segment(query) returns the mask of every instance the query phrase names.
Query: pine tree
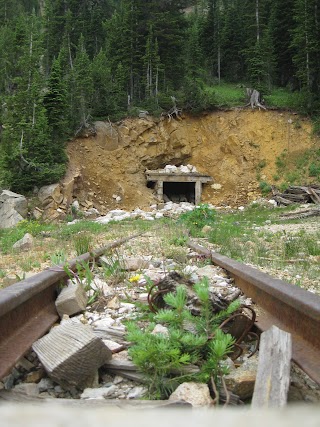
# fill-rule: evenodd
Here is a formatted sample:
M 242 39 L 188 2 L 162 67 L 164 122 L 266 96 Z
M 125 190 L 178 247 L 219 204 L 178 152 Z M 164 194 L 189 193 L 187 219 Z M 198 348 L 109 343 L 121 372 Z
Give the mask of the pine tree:
M 94 57 L 92 64 L 92 75 L 94 90 L 93 101 L 93 113 L 92 113 L 94 117 L 103 118 L 111 116 L 117 111 L 117 106 L 114 92 L 115 86 L 112 76 L 110 66 L 110 62 L 107 57 L 105 52 L 101 49 L 99 53 Z
M 84 37 L 81 35 L 79 42 L 74 62 L 74 66 L 72 71 L 72 75 L 74 84 L 72 109 L 74 114 L 74 125 L 76 129 L 76 133 L 83 129 L 88 128 L 91 116 L 93 100 L 93 94 L 94 90 L 93 88 L 92 69 L 91 62 L 84 46 Z
M 57 59 L 54 59 L 51 69 L 47 85 L 46 93 L 44 97 L 44 105 L 46 109 L 46 113 L 49 127 L 50 138 L 55 148 L 54 159 L 56 161 L 61 161 L 64 157 L 64 153 L 63 149 L 65 140 L 71 131 L 69 124 L 68 115 L 67 90 L 67 84 L 63 70 L 63 59 L 65 55 L 65 51 L 61 50 Z
M 3 147 L 3 161 L 6 171 L 6 184 L 15 191 L 29 191 L 36 185 L 42 185 L 50 183 L 60 178 L 64 170 L 63 164 L 65 159 L 55 159 L 50 141 L 49 130 L 46 112 L 43 102 L 45 79 L 42 62 L 43 54 L 41 20 L 33 14 L 29 17 L 20 17 L 17 23 L 16 36 L 20 43 L 16 52 L 18 55 L 16 63 L 16 75 L 13 79 L 14 88 L 6 98 L 7 108 L 3 114 L 4 130 L 2 139 Z
M 294 24 L 292 12 L 288 13 L 288 11 L 293 11 L 293 6 L 294 0 L 288 0 L 284 2 L 281 0 L 273 0 L 271 7 L 271 11 L 269 24 L 270 34 L 272 41 L 275 63 L 275 83 L 284 87 L 289 84 L 293 87 L 294 77 L 294 69 L 292 57 L 293 55 L 293 48 L 291 47 L 292 41 L 292 32 Z
M 292 45 L 295 50 L 293 61 L 296 68 L 296 74 L 300 82 L 302 87 L 306 89 L 309 99 L 308 108 L 311 108 L 311 94 L 317 98 L 320 94 L 320 78 L 319 74 L 320 58 L 320 12 L 317 0 L 295 0 L 294 5 L 294 17 L 295 27 L 293 31 L 293 36 Z

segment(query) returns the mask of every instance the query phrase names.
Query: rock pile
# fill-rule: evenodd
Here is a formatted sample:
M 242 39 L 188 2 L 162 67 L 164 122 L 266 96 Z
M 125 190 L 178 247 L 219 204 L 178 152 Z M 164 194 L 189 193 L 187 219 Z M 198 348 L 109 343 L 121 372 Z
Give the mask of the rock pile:
M 191 211 L 197 207 L 190 203 L 186 202 L 176 203 L 172 202 L 168 202 L 157 205 L 150 205 L 150 211 L 145 211 L 138 208 L 131 212 L 126 211 L 121 209 L 117 209 L 109 211 L 107 215 L 97 218 L 96 221 L 100 223 L 105 224 L 111 221 L 121 221 L 127 219 L 134 219 L 139 218 L 151 221 L 162 218 L 165 216 L 177 216 L 185 212 Z
M 174 174 L 184 174 L 197 173 L 197 170 L 195 166 L 189 164 L 187 165 L 176 166 L 174 165 L 167 165 L 162 169 L 157 169 L 157 172 L 160 173 L 169 174 L 167 173 Z M 146 173 L 150 172 L 147 169 Z

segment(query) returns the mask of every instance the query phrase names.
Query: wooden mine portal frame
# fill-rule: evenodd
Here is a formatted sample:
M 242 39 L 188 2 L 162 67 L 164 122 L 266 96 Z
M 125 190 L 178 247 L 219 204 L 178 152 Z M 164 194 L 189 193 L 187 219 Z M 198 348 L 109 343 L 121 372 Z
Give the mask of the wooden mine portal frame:
M 163 171 L 159 170 L 146 170 L 146 177 L 148 182 L 154 183 L 154 187 L 158 196 L 160 200 L 164 200 L 164 194 L 166 194 L 165 188 L 167 183 L 173 183 L 177 184 L 182 183 L 181 187 L 186 186 L 188 182 L 194 190 L 194 197 L 192 197 L 195 205 L 201 204 L 202 186 L 203 183 L 207 183 L 212 181 L 212 177 L 198 173 L 167 173 Z M 192 187 L 192 183 L 194 184 Z

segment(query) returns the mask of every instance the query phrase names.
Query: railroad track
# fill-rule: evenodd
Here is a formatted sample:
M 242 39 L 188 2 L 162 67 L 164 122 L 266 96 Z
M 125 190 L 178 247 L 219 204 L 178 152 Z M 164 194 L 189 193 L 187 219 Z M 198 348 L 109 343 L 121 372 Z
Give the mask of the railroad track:
M 283 281 L 272 277 L 253 268 L 245 265 L 195 244 L 189 241 L 190 248 L 210 258 L 213 263 L 225 269 L 234 280 L 236 285 L 259 306 L 260 310 L 257 326 L 260 330 L 266 330 L 273 324 L 292 334 L 293 348 L 293 360 L 299 366 L 315 381 L 320 385 L 320 297 Z M 63 267 L 58 269 L 49 269 L 0 291 L 0 379 L 7 375 L 17 362 L 30 348 L 33 343 L 46 332 L 59 318 L 55 306 L 55 301 L 59 286 L 69 278 Z M 139 233 L 116 241 L 91 253 L 84 254 L 69 262 L 68 268 L 75 271 L 79 262 L 91 262 L 107 251 L 143 234 Z

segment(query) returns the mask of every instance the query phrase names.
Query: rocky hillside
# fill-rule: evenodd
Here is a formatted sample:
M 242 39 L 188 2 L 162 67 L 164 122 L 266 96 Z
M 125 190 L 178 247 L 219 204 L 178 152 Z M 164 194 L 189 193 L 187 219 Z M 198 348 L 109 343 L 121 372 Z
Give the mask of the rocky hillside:
M 200 173 L 212 176 L 213 182 L 204 185 L 202 201 L 218 205 L 225 204 L 233 206 L 246 203 L 260 196 L 259 181 L 273 182 L 276 171 L 276 159 L 284 153 L 295 158 L 301 156 L 308 148 L 319 147 L 319 139 L 312 136 L 312 124 L 307 120 L 289 112 L 264 111 L 235 109 L 227 112 L 219 111 L 196 117 L 184 117 L 178 120 L 143 118 L 127 119 L 115 124 L 107 122 L 96 122 L 96 136 L 85 136 L 74 140 L 68 144 L 69 167 L 64 182 L 65 188 L 73 192 L 73 198 L 77 198 L 83 207 L 96 207 L 101 214 L 115 207 L 126 209 L 146 207 L 155 202 L 154 191 L 146 186 L 145 170 L 162 168 L 167 164 L 181 165 L 186 164 L 193 164 Z

